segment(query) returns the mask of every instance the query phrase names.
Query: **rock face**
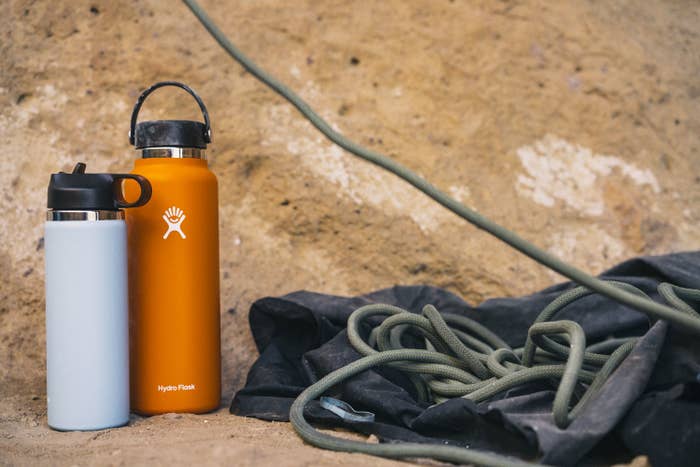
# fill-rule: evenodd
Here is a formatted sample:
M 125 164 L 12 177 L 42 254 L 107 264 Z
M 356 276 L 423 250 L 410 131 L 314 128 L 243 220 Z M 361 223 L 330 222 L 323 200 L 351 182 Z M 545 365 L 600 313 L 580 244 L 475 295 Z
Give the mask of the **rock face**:
M 320 114 L 348 137 L 398 160 L 475 209 L 580 267 L 596 273 L 630 256 L 700 248 L 700 105 L 699 6 L 694 1 L 620 3 L 477 1 L 296 2 L 269 0 L 253 2 L 202 1 L 222 29 L 253 59 L 301 94 Z M 0 268 L 4 274 L 0 283 L 0 426 L 16 460 L 42 451 L 31 443 L 49 435 L 42 419 L 45 370 L 42 229 L 48 175 L 83 160 L 91 171 L 129 171 L 135 154 L 126 141 L 130 112 L 139 90 L 156 81 L 175 78 L 193 86 L 208 104 L 215 130 L 209 157 L 220 184 L 223 361 L 225 405 L 257 355 L 247 325 L 247 309 L 255 298 L 303 289 L 339 294 L 356 294 L 391 285 L 427 283 L 447 288 L 475 303 L 494 296 L 525 294 L 561 279 L 450 214 L 406 184 L 330 144 L 283 101 L 229 59 L 182 4 L 164 1 L 35 2 L 15 0 L 7 4 L 0 19 L 0 140 L 5 154 L 0 161 Z M 161 90 L 148 100 L 142 118 L 198 118 L 196 107 L 178 90 Z M 314 451 L 299 449 L 300 459 L 315 460 Z M 322 462 L 351 462 L 336 453 Z

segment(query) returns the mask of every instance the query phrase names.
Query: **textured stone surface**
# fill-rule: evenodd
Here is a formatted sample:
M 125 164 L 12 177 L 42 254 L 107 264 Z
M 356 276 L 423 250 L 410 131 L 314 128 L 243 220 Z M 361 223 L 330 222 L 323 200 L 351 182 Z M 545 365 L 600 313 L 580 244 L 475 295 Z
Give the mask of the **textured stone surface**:
M 0 271 L 0 450 L 14 463 L 73 463 L 84 454 L 95 463 L 145 462 L 152 458 L 127 446 L 151 431 L 149 445 L 184 461 L 206 453 L 244 453 L 251 462 L 292 462 L 284 451 L 267 452 L 257 437 L 240 439 L 248 430 L 285 441 L 300 463 L 354 464 L 359 458 L 304 449 L 288 428 L 217 414 L 210 432 L 202 431 L 202 417 L 154 418 L 101 436 L 49 433 L 44 414 L 43 216 L 48 175 L 83 160 L 94 171 L 127 171 L 134 157 L 126 139 L 131 108 L 140 89 L 157 80 L 176 79 L 190 83 L 208 103 L 214 126 L 211 166 L 220 179 L 223 357 L 226 406 L 256 355 L 247 324 L 247 308 L 255 298 L 303 289 L 351 295 L 394 284 L 428 283 L 447 288 L 475 302 L 494 296 L 524 294 L 561 279 L 449 214 L 406 185 L 332 146 L 280 99 L 229 60 L 180 3 L 161 1 L 12 1 L 4 3 L 0 20 L 0 191 Z M 328 2 L 263 0 L 254 2 L 202 1 L 219 24 L 248 55 L 295 89 L 344 134 L 402 162 L 474 208 L 582 268 L 597 272 L 629 256 L 699 248 L 700 146 L 699 6 L 692 0 L 635 2 L 445 1 Z M 161 91 L 145 106 L 144 117 L 196 118 L 196 108 L 178 91 Z M 201 439 L 188 450 L 189 428 Z M 100 443 L 114 451 L 109 459 Z

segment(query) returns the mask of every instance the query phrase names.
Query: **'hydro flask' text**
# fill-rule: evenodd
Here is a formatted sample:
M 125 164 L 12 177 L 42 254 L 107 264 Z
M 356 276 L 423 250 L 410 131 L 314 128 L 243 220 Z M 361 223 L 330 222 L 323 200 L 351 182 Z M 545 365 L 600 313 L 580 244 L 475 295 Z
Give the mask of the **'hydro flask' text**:
M 195 390 L 195 384 L 189 384 L 187 385 L 183 384 L 176 385 L 158 385 L 156 391 L 161 392 L 186 391 L 190 391 Z

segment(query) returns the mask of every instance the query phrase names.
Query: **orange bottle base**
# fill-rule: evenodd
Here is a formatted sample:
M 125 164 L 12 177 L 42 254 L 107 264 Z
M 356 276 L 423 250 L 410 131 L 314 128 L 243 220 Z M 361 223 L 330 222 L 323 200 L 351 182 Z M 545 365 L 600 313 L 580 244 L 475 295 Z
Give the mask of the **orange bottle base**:
M 158 415 L 169 413 L 180 413 L 203 414 L 211 412 L 219 408 L 219 403 L 214 404 L 200 405 L 169 407 L 145 407 L 131 406 L 131 412 L 141 415 L 147 416 Z

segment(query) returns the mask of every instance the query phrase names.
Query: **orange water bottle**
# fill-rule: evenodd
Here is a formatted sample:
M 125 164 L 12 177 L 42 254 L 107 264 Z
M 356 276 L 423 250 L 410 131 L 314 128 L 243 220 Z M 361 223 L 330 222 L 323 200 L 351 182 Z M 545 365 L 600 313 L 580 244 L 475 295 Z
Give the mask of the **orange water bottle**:
M 138 99 L 131 118 L 130 142 L 140 153 L 132 173 L 147 177 L 152 186 L 152 197 L 148 204 L 127 212 L 129 270 L 131 407 L 133 411 L 144 414 L 175 412 L 203 413 L 217 408 L 220 400 L 220 340 L 218 208 L 217 178 L 208 168 L 205 151 L 211 137 L 209 117 L 204 103 L 191 88 L 179 82 L 160 82 L 145 90 Z M 148 95 L 162 86 L 176 86 L 188 92 L 198 103 L 205 121 L 165 120 L 137 122 L 139 110 Z M 125 189 L 127 199 L 138 196 L 138 187 L 127 185 Z

